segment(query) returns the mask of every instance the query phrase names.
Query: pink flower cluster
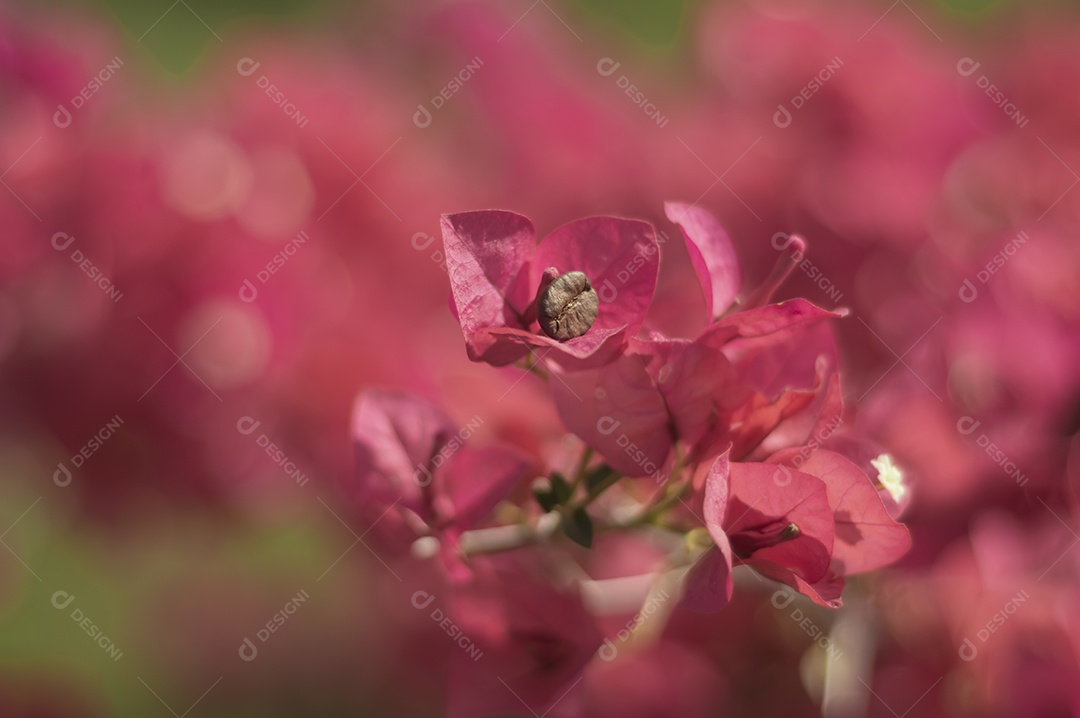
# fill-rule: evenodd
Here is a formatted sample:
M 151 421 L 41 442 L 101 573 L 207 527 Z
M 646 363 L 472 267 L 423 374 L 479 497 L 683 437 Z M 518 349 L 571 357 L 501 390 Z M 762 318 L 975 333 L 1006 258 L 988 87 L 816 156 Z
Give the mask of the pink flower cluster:
M 650 324 L 662 247 L 652 224 L 618 217 L 591 217 L 564 224 L 538 242 L 532 222 L 516 213 L 490 210 L 447 215 L 441 220 L 454 315 L 460 324 L 470 359 L 497 367 L 513 364 L 542 380 L 569 436 L 547 457 L 506 442 L 481 443 L 429 401 L 383 390 L 365 390 L 355 405 L 352 425 L 359 469 L 347 488 L 384 542 L 422 558 L 438 558 L 452 600 L 444 619 L 467 644 L 486 656 L 499 654 L 492 677 L 464 650 L 450 712 L 470 715 L 525 705 L 539 712 L 556 703 L 610 639 L 601 626 L 605 603 L 647 605 L 650 595 L 679 596 L 664 608 L 659 627 L 679 606 L 699 612 L 716 612 L 732 600 L 735 566 L 745 566 L 758 581 L 777 580 L 824 606 L 840 607 L 845 577 L 886 566 L 910 548 L 908 529 L 897 521 L 908 489 L 890 457 L 846 427 L 837 356 L 828 321 L 846 315 L 797 299 L 771 304 L 771 297 L 806 251 L 805 242 L 796 237 L 761 286 L 743 290 L 735 248 L 717 218 L 697 206 L 670 202 L 665 213 L 681 233 L 699 288 L 686 287 L 688 307 L 701 291 L 707 311 L 694 338 L 671 338 Z M 634 538 L 639 573 L 605 581 L 580 553 L 598 543 L 601 533 Z M 571 327 L 570 336 L 550 336 L 544 317 Z

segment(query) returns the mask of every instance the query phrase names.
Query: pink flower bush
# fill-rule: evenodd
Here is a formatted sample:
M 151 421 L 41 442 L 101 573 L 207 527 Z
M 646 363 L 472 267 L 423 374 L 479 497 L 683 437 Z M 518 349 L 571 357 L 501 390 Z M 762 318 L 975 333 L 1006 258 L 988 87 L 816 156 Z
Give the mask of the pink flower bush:
M 646 222 L 601 216 L 565 224 L 537 244 L 531 222 L 509 211 L 484 211 L 445 215 L 442 226 L 454 315 L 461 327 L 470 359 L 498 367 L 513 364 L 543 380 L 569 436 L 562 444 L 570 448 L 537 456 L 504 444 L 474 445 L 466 430 L 429 402 L 386 391 L 366 390 L 357 401 L 352 424 L 359 468 L 346 489 L 385 540 L 421 559 L 437 556 L 449 575 L 455 604 L 450 617 L 463 635 L 500 657 L 495 665 L 520 679 L 516 687 L 459 657 L 451 702 L 454 715 L 484 715 L 525 705 L 539 714 L 564 701 L 555 714 L 573 710 L 577 680 L 600 646 L 603 607 L 677 595 L 664 610 L 718 611 L 733 598 L 735 567 L 745 566 L 760 580 L 777 580 L 825 607 L 839 607 L 845 578 L 893 563 L 911 547 L 907 529 L 896 520 L 905 486 L 890 457 L 851 430 L 836 431 L 844 421 L 837 350 L 826 322 L 846 315 L 799 299 L 769 303 L 807 247 L 797 236 L 759 286 L 744 291 L 735 248 L 717 218 L 697 206 L 669 203 L 665 212 L 682 234 L 697 285 L 682 301 L 692 304 L 694 290 L 704 295 L 705 314 L 693 339 L 668 337 L 649 319 L 661 256 L 656 230 Z M 644 543 L 634 574 L 611 576 L 604 562 L 579 557 L 609 531 L 640 533 Z M 551 289 L 566 289 L 555 313 L 577 323 L 571 336 L 554 336 L 537 321 L 550 310 Z M 500 579 L 507 558 L 529 578 Z M 589 281 L 558 282 L 577 271 Z M 594 314 L 587 311 L 590 291 L 595 292 Z M 498 571 L 484 554 L 498 554 Z M 609 633 L 603 646 L 617 652 Z
M 93 8 L 46 2 L 0 9 L 0 249 L 0 376 L 6 433 L 0 468 L 11 487 L 0 553 L 0 613 L 14 623 L 10 680 L 0 682 L 4 716 L 115 714 L 162 707 L 130 669 L 180 711 L 220 678 L 195 712 L 491 716 L 939 715 L 1044 717 L 1078 714 L 1080 441 L 1080 93 L 1067 91 L 1080 70 L 1079 14 L 1065 3 L 701 3 L 610 13 L 598 3 L 459 2 L 325 6 L 334 22 L 246 22 L 244 9 L 117 7 L 104 22 Z M 97 664 L 85 635 L 48 604 L 60 587 L 125 651 L 122 662 Z M 247 664 L 235 647 L 303 585 L 312 602 Z M 87 275 L 84 257 L 124 296 L 117 302 Z M 345 507 L 322 482 L 345 475 Z M 187 71 L 167 58 L 190 51 Z M 58 655 L 80 670 L 56 673 Z

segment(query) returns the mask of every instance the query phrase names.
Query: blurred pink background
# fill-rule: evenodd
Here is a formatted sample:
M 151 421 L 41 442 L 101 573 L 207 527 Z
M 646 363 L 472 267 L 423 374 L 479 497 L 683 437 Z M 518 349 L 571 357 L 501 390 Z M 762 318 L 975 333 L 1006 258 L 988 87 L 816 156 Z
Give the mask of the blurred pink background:
M 366 533 L 371 524 L 340 488 L 353 466 L 348 417 L 356 392 L 372 386 L 408 390 L 438 402 L 460 423 L 482 414 L 478 437 L 508 440 L 540 455 L 565 433 L 543 391 L 516 372 L 469 363 L 449 308 L 439 214 L 498 207 L 530 216 L 541 235 L 573 218 L 606 213 L 648 220 L 675 236 L 661 209 L 665 200 L 695 202 L 720 217 L 754 285 L 778 258 L 778 233 L 800 233 L 810 251 L 782 293 L 852 312 L 837 323 L 847 399 L 865 432 L 891 452 L 910 479 L 912 550 L 897 566 L 855 580 L 840 611 L 801 606 L 832 651 L 758 585 L 740 585 L 731 606 L 713 617 L 677 612 L 655 643 L 623 660 L 589 666 L 576 696 L 582 716 L 1080 716 L 1080 536 L 1075 518 L 1080 467 L 1080 93 L 1080 7 L 1054 2 L 693 2 L 627 7 L 609 0 L 404 3 L 109 3 L 10 3 L 0 8 L 0 481 L 0 715 L 9 716 L 443 715 L 452 642 L 409 597 L 434 581 L 426 564 L 399 560 Z M 689 275 L 685 250 L 666 244 L 653 319 L 678 333 L 701 308 L 670 301 Z

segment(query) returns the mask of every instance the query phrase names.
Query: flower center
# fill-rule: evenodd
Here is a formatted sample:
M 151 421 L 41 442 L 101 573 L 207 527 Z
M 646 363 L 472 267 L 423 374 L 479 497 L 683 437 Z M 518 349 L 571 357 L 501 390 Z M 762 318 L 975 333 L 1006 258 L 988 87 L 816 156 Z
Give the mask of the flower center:
M 900 502 L 908 490 L 903 475 L 899 468 L 892 462 L 892 458 L 889 454 L 885 453 L 872 460 L 871 464 L 878 472 L 877 488 L 887 490 L 895 502 Z
M 599 314 L 599 303 L 598 296 L 585 274 L 579 271 L 571 271 L 555 277 L 540 294 L 537 301 L 537 321 L 546 335 L 559 341 L 564 341 L 584 335 L 592 326 Z
M 801 535 L 801 531 L 797 524 L 791 522 L 781 525 L 777 521 L 769 524 L 751 529 L 746 529 L 730 537 L 731 546 L 734 553 L 741 558 L 748 558 L 756 551 L 767 548 L 796 539 Z

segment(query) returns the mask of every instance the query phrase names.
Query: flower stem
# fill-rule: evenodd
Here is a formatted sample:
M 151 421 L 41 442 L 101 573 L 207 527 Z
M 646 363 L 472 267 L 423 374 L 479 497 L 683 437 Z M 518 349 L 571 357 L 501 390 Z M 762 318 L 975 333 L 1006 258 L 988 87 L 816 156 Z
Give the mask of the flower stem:
M 549 378 L 548 373 L 540 366 L 540 362 L 537 358 L 534 352 L 530 351 L 523 367 L 524 370 L 537 376 L 546 382 Z
M 586 446 L 583 452 L 570 487 L 571 497 L 585 479 L 587 466 L 593 456 L 593 451 L 590 447 Z
M 540 543 L 549 539 L 558 526 L 560 516 L 556 513 L 548 513 L 540 517 L 534 525 L 526 524 L 516 524 L 466 531 L 460 537 L 460 546 L 463 553 L 467 556 L 505 551 L 523 547 L 535 543 Z

